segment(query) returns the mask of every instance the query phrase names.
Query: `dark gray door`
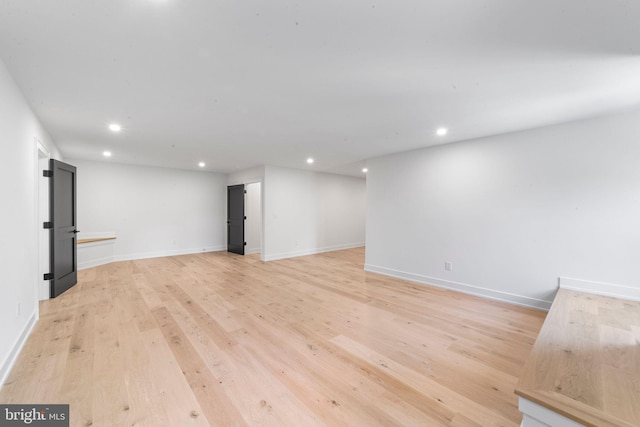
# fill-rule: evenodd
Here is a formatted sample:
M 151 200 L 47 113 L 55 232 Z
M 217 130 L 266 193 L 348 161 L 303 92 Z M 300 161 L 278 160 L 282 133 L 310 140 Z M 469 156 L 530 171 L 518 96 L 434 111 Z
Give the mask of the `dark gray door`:
M 53 159 L 50 162 L 51 179 L 50 184 L 50 221 L 52 226 L 50 233 L 50 267 L 51 271 L 50 294 L 51 298 L 55 298 L 73 286 L 77 283 L 77 264 L 76 235 L 78 231 L 76 227 L 76 184 L 77 180 L 75 167 Z
M 245 192 L 244 185 L 228 186 L 228 196 L 227 200 L 228 210 L 227 220 L 228 252 L 244 255 L 245 242 L 244 239 L 244 224 L 245 220 L 244 209 L 244 198 Z

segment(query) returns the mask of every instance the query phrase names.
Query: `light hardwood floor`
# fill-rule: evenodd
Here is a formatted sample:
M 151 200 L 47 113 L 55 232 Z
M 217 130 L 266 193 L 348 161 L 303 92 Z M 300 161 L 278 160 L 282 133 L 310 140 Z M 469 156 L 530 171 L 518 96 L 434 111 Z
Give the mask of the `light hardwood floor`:
M 243 257 L 221 252 L 113 263 L 79 272 L 79 284 L 56 299 L 40 303 L 41 317 L 0 394 L 0 403 L 70 403 L 71 426 L 517 426 L 521 420 L 513 389 L 545 316 L 542 312 L 363 272 L 364 248 L 360 248 L 264 263 L 255 255 Z

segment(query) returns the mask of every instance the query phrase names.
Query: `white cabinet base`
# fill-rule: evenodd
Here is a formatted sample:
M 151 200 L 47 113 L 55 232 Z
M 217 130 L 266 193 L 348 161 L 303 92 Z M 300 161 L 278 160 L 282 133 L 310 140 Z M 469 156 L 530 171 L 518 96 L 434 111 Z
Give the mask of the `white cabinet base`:
M 566 417 L 519 396 L 519 409 L 523 414 L 523 420 L 520 427 L 584 427 L 584 425 L 576 422 Z

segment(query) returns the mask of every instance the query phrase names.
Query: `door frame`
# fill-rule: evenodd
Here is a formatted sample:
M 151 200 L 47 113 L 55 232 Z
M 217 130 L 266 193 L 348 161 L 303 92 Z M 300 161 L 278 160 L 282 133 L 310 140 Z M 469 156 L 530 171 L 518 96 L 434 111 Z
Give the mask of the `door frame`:
M 244 183 L 246 192 L 245 195 L 245 212 L 246 214 L 246 209 L 248 198 L 249 191 L 248 188 L 251 185 L 260 184 L 259 201 L 260 228 L 259 238 L 260 238 L 259 252 L 261 259 L 264 251 L 264 226 L 263 203 L 263 185 L 261 180 L 256 180 L 258 181 L 253 181 Z M 245 234 L 245 240 L 246 238 L 246 232 Z M 246 228 L 246 221 L 245 226 Z
M 265 225 L 265 187 L 264 180 L 257 177 L 246 180 L 236 181 L 227 181 L 227 187 L 235 185 L 244 185 L 246 190 L 246 186 L 251 184 L 260 183 L 260 205 L 261 227 L 260 236 L 261 234 L 260 251 L 260 260 L 265 262 L 265 244 L 266 240 Z M 246 204 L 246 193 L 245 195 L 245 206 Z
M 36 284 L 36 301 L 46 300 L 50 298 L 50 285 L 48 280 L 44 280 L 44 274 L 49 273 L 50 268 L 49 259 L 50 261 L 49 231 L 43 228 L 43 223 L 49 220 L 49 212 L 50 208 L 49 201 L 49 183 L 48 178 L 44 177 L 42 170 L 48 170 L 51 157 L 51 153 L 41 142 L 38 138 L 34 138 L 35 154 L 35 190 L 36 198 L 35 202 L 36 234 L 36 246 L 38 249 L 38 258 Z

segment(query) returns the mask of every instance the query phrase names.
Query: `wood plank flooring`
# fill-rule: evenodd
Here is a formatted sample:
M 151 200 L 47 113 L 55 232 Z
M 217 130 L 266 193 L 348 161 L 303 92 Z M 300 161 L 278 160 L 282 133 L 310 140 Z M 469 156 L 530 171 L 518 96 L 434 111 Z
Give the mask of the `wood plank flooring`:
M 255 255 L 244 257 L 221 252 L 113 263 L 79 272 L 79 284 L 58 298 L 40 303 L 41 317 L 0 394 L 2 403 L 70 403 L 71 426 L 518 426 L 521 419 L 513 389 L 545 317 L 542 312 L 363 272 L 364 248 L 354 249 L 264 263 Z

